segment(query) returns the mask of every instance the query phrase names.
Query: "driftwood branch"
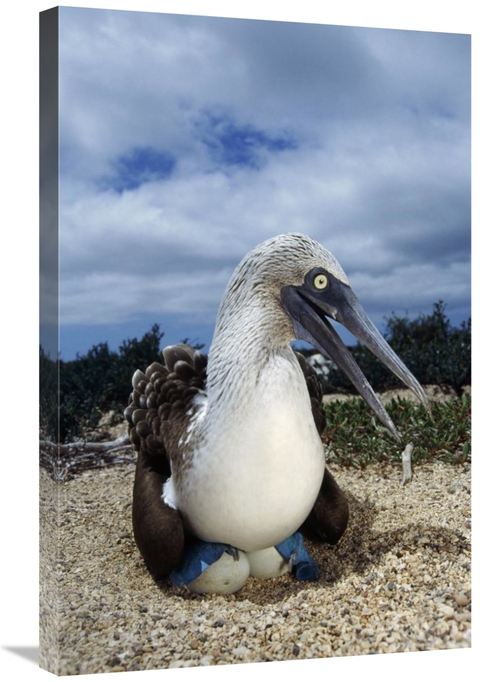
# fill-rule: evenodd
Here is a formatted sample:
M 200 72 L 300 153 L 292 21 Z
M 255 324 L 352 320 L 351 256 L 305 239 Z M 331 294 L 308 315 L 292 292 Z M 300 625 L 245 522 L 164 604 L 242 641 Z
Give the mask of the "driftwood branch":
M 73 454 L 79 452 L 108 452 L 128 446 L 132 447 L 128 434 L 124 434 L 113 441 L 100 442 L 78 441 L 67 444 L 57 444 L 47 440 L 40 441 L 40 447 L 54 451 L 58 450 L 60 454 Z
M 66 444 L 54 443 L 48 440 L 41 440 L 39 444 L 40 452 L 40 463 L 55 479 L 64 480 L 81 471 L 102 467 L 111 464 L 129 463 L 136 460 L 128 434 L 124 434 L 113 441 L 101 442 L 77 441 Z

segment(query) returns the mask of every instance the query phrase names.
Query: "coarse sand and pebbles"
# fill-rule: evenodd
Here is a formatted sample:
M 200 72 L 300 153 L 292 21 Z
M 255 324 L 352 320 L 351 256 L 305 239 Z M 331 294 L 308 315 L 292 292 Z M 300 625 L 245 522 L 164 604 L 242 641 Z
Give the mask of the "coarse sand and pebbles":
M 41 610 L 40 663 L 43 668 L 62 675 L 298 659 L 471 647 L 470 524 L 470 465 L 418 464 L 412 482 L 401 486 L 401 466 L 372 465 L 363 470 L 347 469 L 332 472 L 349 497 L 351 514 L 348 530 L 337 548 L 308 542 L 309 550 L 323 572 L 318 582 L 301 583 L 288 576 L 262 581 L 250 578 L 242 590 L 231 596 L 197 596 L 173 587 L 168 580 L 155 582 L 144 565 L 133 539 L 131 527 L 131 496 L 135 466 L 130 463 L 86 471 L 58 485 L 58 512 L 54 506 L 56 485 L 42 468 L 40 488 L 41 532 Z

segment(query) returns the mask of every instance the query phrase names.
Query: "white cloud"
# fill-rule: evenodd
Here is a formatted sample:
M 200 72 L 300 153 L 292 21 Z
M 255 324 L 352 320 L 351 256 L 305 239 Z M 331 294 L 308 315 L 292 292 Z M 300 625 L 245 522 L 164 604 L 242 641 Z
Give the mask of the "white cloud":
M 469 300 L 469 41 L 467 36 L 102 11 L 63 9 L 61 52 L 61 205 L 62 321 L 82 324 L 122 322 L 140 311 L 214 313 L 233 267 L 258 242 L 282 231 L 305 231 L 333 251 L 353 281 L 359 282 L 371 310 L 390 312 L 390 306 L 425 310 L 440 298 L 465 311 Z M 118 158 L 147 147 L 175 158 L 172 174 L 127 191 L 103 191 L 103 178 L 111 178 Z M 210 127 L 211 116 L 223 117 L 238 132 L 248 130 L 257 165 L 230 163 L 224 147 L 237 139 L 222 140 L 220 128 Z M 289 149 L 277 150 L 258 139 L 293 139 Z

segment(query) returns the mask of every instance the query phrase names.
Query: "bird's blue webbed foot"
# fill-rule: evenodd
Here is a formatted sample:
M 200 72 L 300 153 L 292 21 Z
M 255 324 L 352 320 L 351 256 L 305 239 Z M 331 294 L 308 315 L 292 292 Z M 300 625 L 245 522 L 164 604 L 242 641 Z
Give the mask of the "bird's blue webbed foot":
M 181 562 L 170 575 L 173 584 L 199 594 L 230 594 L 241 589 L 250 575 L 262 579 L 277 577 L 290 572 L 298 581 L 317 580 L 321 574 L 317 565 L 308 553 L 301 533 L 297 532 L 274 547 L 247 553 L 224 543 L 213 543 L 196 540 L 186 547 Z
M 276 549 L 285 560 L 290 562 L 292 575 L 298 580 L 302 581 L 311 580 L 317 580 L 320 576 L 320 570 L 316 563 L 309 554 L 305 546 L 302 534 L 300 532 L 296 532 L 286 540 L 276 545 Z

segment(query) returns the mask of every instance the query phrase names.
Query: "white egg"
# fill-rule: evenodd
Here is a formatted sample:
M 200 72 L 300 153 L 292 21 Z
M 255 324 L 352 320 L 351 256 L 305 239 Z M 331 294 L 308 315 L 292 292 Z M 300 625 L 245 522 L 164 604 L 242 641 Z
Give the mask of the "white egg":
M 237 558 L 226 552 L 222 554 L 221 558 L 208 567 L 202 574 L 188 585 L 188 589 L 192 592 L 199 594 L 231 594 L 241 589 L 249 576 L 250 572 L 250 568 L 247 556 L 244 552 L 239 551 Z
M 284 559 L 278 551 L 273 547 L 270 548 L 251 552 L 247 554 L 250 567 L 250 575 L 259 578 L 264 579 L 276 577 L 283 575 L 291 570 L 290 561 Z

